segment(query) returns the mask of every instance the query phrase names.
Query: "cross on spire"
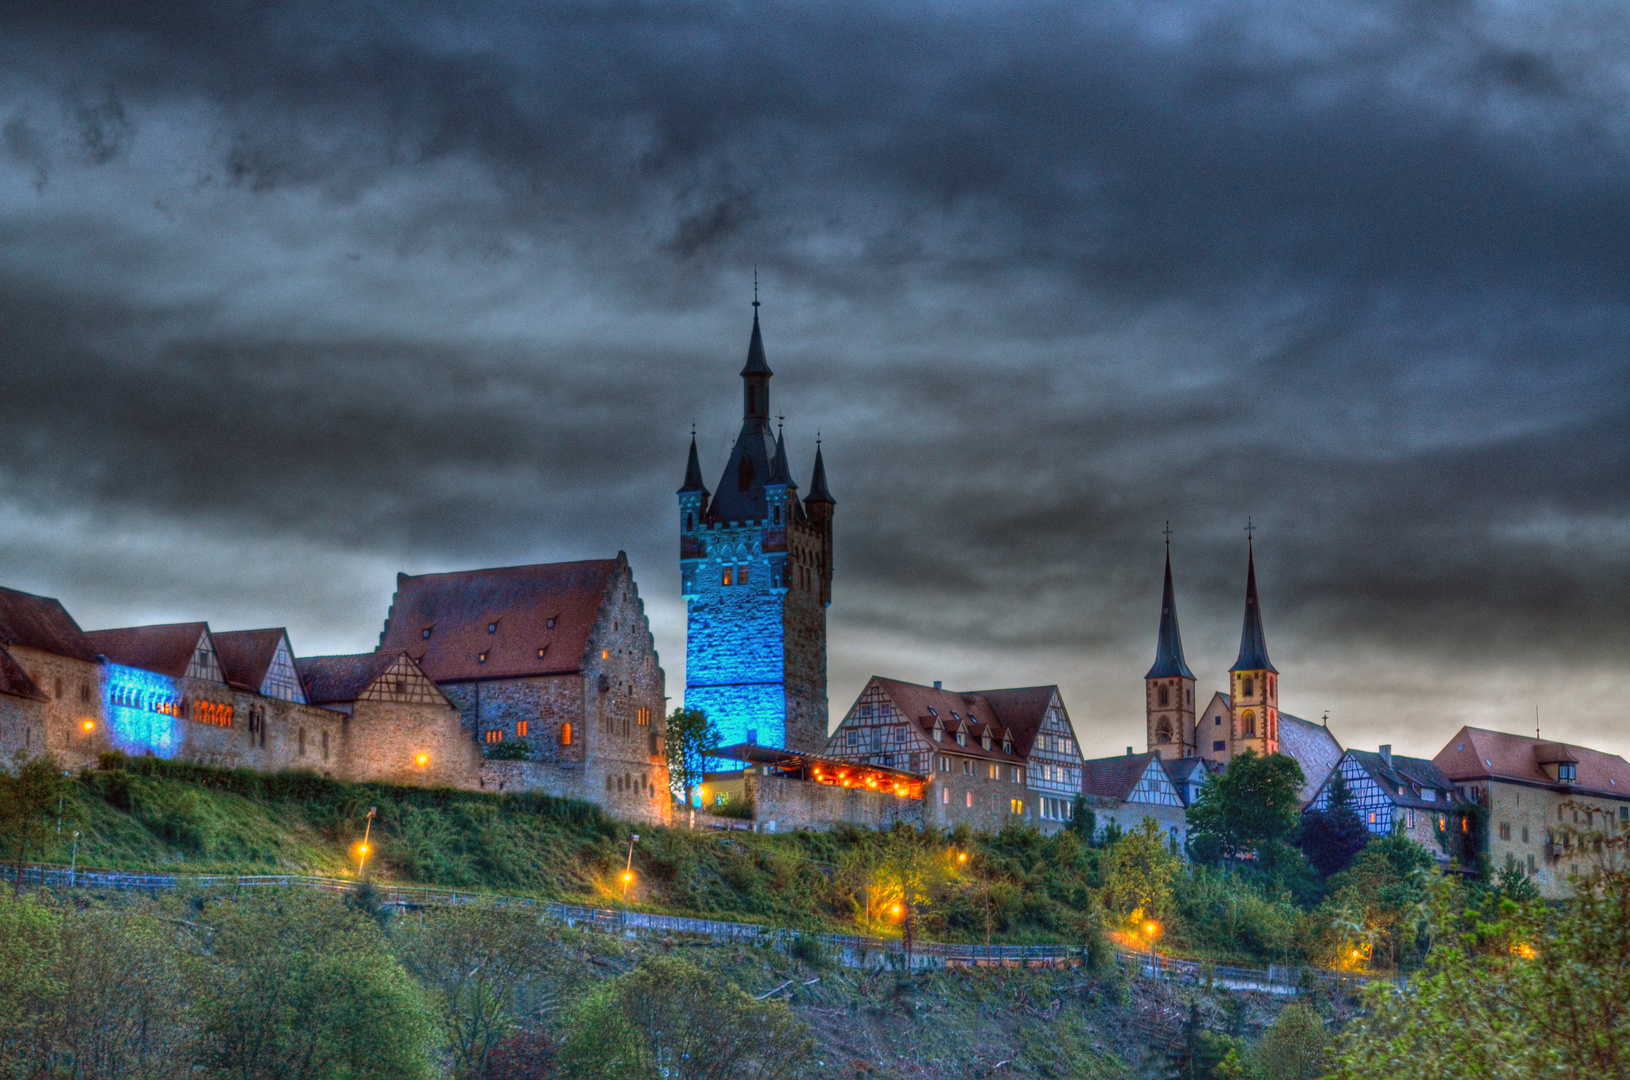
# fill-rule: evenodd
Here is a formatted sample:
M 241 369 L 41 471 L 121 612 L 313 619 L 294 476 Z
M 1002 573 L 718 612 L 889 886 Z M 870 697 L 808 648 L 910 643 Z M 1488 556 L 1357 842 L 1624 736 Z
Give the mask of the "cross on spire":
M 755 262 L 754 267 L 754 276 L 753 280 L 754 294 L 752 305 L 757 308 L 760 304 L 758 297 L 757 267 Z
M 1247 524 L 1243 529 L 1247 532 L 1248 540 L 1248 544 L 1252 542 L 1255 528 L 1251 518 L 1248 516 Z
M 1165 522 L 1165 526 L 1163 530 L 1163 534 L 1167 548 L 1169 549 L 1170 543 L 1170 537 L 1172 533 L 1169 520 Z

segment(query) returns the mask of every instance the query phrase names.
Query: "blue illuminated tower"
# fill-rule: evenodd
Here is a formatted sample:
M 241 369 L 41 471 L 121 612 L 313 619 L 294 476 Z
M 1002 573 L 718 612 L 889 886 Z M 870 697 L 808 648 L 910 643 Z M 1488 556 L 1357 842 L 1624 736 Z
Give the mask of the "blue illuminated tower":
M 705 488 L 693 434 L 684 482 L 679 492 L 682 587 L 688 618 L 685 706 L 704 709 L 720 730 L 722 746 L 746 742 L 804 752 L 820 752 L 827 739 L 825 609 L 830 603 L 833 499 L 828 491 L 821 451 L 817 448 L 809 496 L 801 499 L 789 467 L 783 438 L 770 425 L 769 381 L 773 374 L 766 361 L 755 300 L 752 333 L 743 378 L 743 423 L 715 493 Z

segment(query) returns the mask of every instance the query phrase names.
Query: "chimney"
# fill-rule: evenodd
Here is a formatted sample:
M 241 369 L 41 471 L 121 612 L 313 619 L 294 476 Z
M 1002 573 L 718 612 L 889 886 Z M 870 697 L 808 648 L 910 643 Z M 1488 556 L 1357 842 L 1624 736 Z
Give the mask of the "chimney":
M 1132 746 L 1128 746 L 1126 749 L 1127 756 L 1133 756 L 1134 752 L 1134 748 Z
M 933 682 L 933 687 L 936 691 L 940 691 L 943 689 L 942 682 L 943 681 L 937 680 Z
M 1392 768 L 1392 748 L 1390 744 L 1384 744 L 1379 747 L 1379 754 L 1384 764 L 1388 769 Z

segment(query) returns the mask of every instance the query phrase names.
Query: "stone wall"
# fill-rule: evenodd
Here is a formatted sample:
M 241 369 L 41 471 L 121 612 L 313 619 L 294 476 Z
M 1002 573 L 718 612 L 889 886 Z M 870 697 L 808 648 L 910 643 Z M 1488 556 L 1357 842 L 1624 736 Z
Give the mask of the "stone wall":
M 1487 847 L 1491 866 L 1497 871 L 1505 866 L 1508 855 L 1526 870 L 1532 865 L 1534 882 L 1546 899 L 1562 899 L 1571 895 L 1570 873 L 1587 871 L 1591 864 L 1591 852 L 1581 850 L 1576 840 L 1564 844 L 1565 835 L 1572 830 L 1597 830 L 1615 834 L 1626 825 L 1630 797 L 1619 799 L 1572 791 L 1557 791 L 1534 785 L 1522 785 L 1494 781 L 1472 786 L 1488 810 Z M 1509 840 L 1502 835 L 1502 824 L 1509 828 Z M 1437 852 L 1439 847 L 1433 842 L 1428 849 Z
M 889 794 L 795 779 L 777 775 L 766 776 L 750 770 L 743 777 L 746 795 L 754 804 L 754 819 L 763 832 L 782 832 L 798 829 L 823 831 L 843 824 L 876 829 L 887 829 L 899 822 L 921 827 L 923 819 L 923 801 Z
M 1178 852 L 1184 854 L 1187 838 L 1186 812 L 1184 808 L 1150 803 L 1124 802 L 1114 799 L 1087 797 L 1086 808 L 1094 814 L 1096 833 L 1101 834 L 1111 821 L 1116 822 L 1124 833 L 1140 828 L 1144 818 L 1155 818 L 1169 843 L 1175 832 Z
M 951 765 L 948 770 L 936 769 L 924 787 L 924 821 L 930 828 L 951 829 L 964 824 L 976 831 L 994 833 L 1012 825 L 1039 823 L 1039 816 L 1033 795 L 1022 781 L 1013 779 L 1011 765 L 997 764 L 998 777 L 990 777 L 991 763 L 981 759 L 955 757 L 936 747 L 930 759 L 937 767 L 944 758 Z M 1018 800 L 1023 809 L 1015 814 L 1013 800 Z
M 685 706 L 704 710 L 719 728 L 723 746 L 752 741 L 765 746 L 786 747 L 787 708 L 785 659 L 784 591 L 773 583 L 782 556 L 767 557 L 763 550 L 763 528 L 752 525 L 734 528 L 699 524 L 691 539 L 707 556 L 685 566 L 685 589 L 687 604 L 687 657 Z M 731 570 L 732 584 L 723 585 L 725 567 Z M 748 575 L 746 585 L 739 582 L 744 567 Z
M 103 722 L 104 669 L 98 664 L 13 645 L 7 649 L 50 700 L 23 704 L 26 699 L 9 699 L 20 704 L 10 712 L 8 734 L 0 740 L 9 746 L 14 742 L 31 753 L 38 753 L 42 736 L 45 749 L 55 754 L 67 765 L 73 765 L 95 757 L 93 746 Z M 83 725 L 87 720 L 93 724 L 92 732 L 87 733 Z
M 782 630 L 785 642 L 785 711 L 786 749 L 818 754 L 828 741 L 829 709 L 827 694 L 826 609 L 820 600 L 818 571 L 811 567 L 814 588 L 790 587 L 785 595 Z M 818 551 L 817 540 L 805 530 L 794 529 L 791 538 L 793 555 L 801 550 Z
M 447 706 L 376 701 L 359 701 L 342 729 L 341 762 L 344 776 L 358 781 L 470 788 L 479 783 L 484 763 L 480 750 L 469 738 L 457 711 Z

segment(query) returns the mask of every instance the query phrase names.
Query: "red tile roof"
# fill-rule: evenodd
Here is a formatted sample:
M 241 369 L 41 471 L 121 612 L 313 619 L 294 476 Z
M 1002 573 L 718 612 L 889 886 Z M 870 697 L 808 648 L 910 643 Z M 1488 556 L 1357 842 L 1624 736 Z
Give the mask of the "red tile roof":
M 944 742 L 933 746 L 946 753 L 1017 763 L 1026 757 L 1015 736 L 1012 755 L 1001 752 L 1005 727 L 991 703 L 983 694 L 951 691 L 874 676 L 872 682 L 880 686 L 896 707 L 930 739 L 937 718 L 943 724 L 946 734 Z M 968 729 L 967 746 L 959 746 L 954 741 L 955 733 L 965 721 Z M 987 731 L 992 735 L 992 749 L 986 752 L 981 745 L 981 738 Z
M 416 576 L 399 575 L 397 591 L 379 645 L 379 652 L 409 652 L 429 677 L 436 682 L 575 673 L 581 669 L 606 590 L 627 560 L 620 552 L 616 559 L 512 567 Z
M 199 640 L 209 630 L 206 623 L 196 622 L 122 628 L 88 632 L 86 636 L 97 650 L 113 663 L 178 678 L 184 676 L 198 646 Z
M 1057 691 L 1056 685 L 975 691 L 989 703 L 998 721 L 1011 731 L 1016 753 L 1024 757 L 1030 753 L 1045 717 L 1046 711 Z
M 45 701 L 50 700 L 29 675 L 4 648 L 0 646 L 0 694 Z
M 403 653 L 398 651 L 363 654 L 297 658 L 296 665 L 306 690 L 308 702 L 315 705 L 356 701 Z
M 1083 762 L 1083 795 L 1108 798 L 1125 801 L 1148 769 L 1150 761 L 1159 756 L 1151 752 L 1088 760 Z
M 1466 726 L 1462 728 L 1434 758 L 1433 763 L 1449 779 L 1458 782 L 1486 779 L 1506 779 L 1542 785 L 1558 790 L 1590 791 L 1630 800 L 1630 763 L 1622 757 L 1579 746 Z M 1541 769 L 1541 760 L 1561 760 L 1558 749 L 1566 749 L 1577 762 L 1577 780 L 1572 783 L 1559 783 Z
M 258 693 L 264 684 L 270 666 L 280 644 L 286 637 L 286 628 L 271 628 L 267 629 L 212 633 L 211 637 L 218 661 L 228 682 Z
M 59 601 L 0 587 L 0 645 L 18 645 L 57 655 L 93 662 L 97 660 L 98 651 Z

